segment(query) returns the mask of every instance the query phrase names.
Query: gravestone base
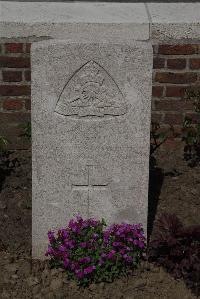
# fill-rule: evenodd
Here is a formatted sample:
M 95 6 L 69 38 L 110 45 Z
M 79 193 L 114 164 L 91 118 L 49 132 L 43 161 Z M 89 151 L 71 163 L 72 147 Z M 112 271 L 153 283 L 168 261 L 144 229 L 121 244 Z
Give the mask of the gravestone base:
M 142 223 L 146 233 L 147 223 L 148 191 L 150 126 L 152 74 L 152 47 L 150 43 L 136 41 L 124 43 L 113 43 L 107 42 L 97 43 L 57 40 L 49 40 L 33 44 L 31 55 L 32 59 L 32 105 L 33 179 L 32 187 L 33 193 L 32 238 L 33 258 L 44 258 L 44 253 L 47 247 L 47 234 L 48 230 L 66 226 L 69 220 L 79 213 L 82 217 L 95 217 L 99 219 L 104 218 L 108 224 L 124 222 L 135 223 Z

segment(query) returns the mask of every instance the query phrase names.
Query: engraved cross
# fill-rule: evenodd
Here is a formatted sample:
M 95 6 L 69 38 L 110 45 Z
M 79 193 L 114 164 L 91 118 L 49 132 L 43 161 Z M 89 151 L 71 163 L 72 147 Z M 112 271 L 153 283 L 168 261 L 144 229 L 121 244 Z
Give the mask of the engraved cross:
M 87 183 L 85 184 L 72 184 L 72 189 L 74 190 L 87 191 L 88 196 L 87 194 L 88 203 L 89 203 L 91 192 L 91 191 L 95 190 L 99 190 L 101 189 L 106 190 L 108 185 L 108 183 L 98 184 L 94 184 L 91 182 L 93 167 L 93 165 L 87 165 L 87 170 L 88 168 L 87 175 Z

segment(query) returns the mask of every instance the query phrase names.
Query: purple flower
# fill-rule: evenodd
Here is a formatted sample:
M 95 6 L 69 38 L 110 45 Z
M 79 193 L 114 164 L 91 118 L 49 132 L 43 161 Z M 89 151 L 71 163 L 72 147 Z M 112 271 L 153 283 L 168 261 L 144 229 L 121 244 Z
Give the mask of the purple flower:
M 143 242 L 141 241 L 139 241 L 138 244 L 138 246 L 142 249 L 145 247 Z
M 144 244 L 145 243 L 139 240 L 134 240 L 133 244 L 137 246 L 142 249 L 145 247 Z
M 98 226 L 99 222 L 100 221 L 95 220 L 97 219 L 92 218 L 90 219 L 89 220 L 89 224 L 94 227 Z
M 66 249 L 64 245 L 60 245 L 58 249 L 59 251 L 64 252 L 66 251 Z
M 86 242 L 82 242 L 79 244 L 81 248 L 86 248 L 87 247 L 87 243 Z
M 133 242 L 133 239 L 130 237 L 128 237 L 127 240 L 129 242 Z
M 122 255 L 126 254 L 125 253 L 125 250 L 123 249 L 118 252 Z
M 68 227 L 71 228 L 75 225 L 75 223 L 73 219 L 72 218 L 69 222 Z
M 60 255 L 62 254 L 58 251 L 60 250 L 54 249 L 49 245 L 48 244 L 48 249 L 45 255 L 48 256 L 49 255 L 53 257 L 53 258 L 58 257 L 62 256 Z
M 133 243 L 134 245 L 138 246 L 139 241 L 138 240 L 134 240 Z
M 84 258 L 80 258 L 79 261 L 81 263 L 87 263 L 91 261 L 91 258 L 89 257 L 82 257 Z
M 82 270 L 78 269 L 79 270 L 75 270 L 75 273 L 78 279 L 82 279 L 84 276 L 84 272 Z
M 93 237 L 95 240 L 100 236 L 96 233 L 94 233 L 93 236 Z
M 114 242 L 111 244 L 115 247 L 119 247 L 123 244 L 120 242 Z
M 89 266 L 84 269 L 84 274 L 87 274 L 85 275 L 92 273 L 96 268 L 94 265 L 93 266 Z
M 54 242 L 55 240 L 54 232 L 52 231 L 48 231 L 48 238 L 50 243 Z
M 83 221 L 82 226 L 82 228 L 87 228 L 89 225 L 88 221 Z
M 110 233 L 107 231 L 105 231 L 103 235 L 103 239 L 105 244 L 108 244 L 110 236 Z
M 124 258 L 126 262 L 131 263 L 132 261 L 132 257 L 127 255 L 128 254 L 124 254 L 123 257 Z
M 48 248 L 45 254 L 45 256 L 52 255 L 54 254 L 54 252 L 53 248 L 49 245 L 48 244 Z
M 108 256 L 107 254 L 108 259 L 112 259 L 114 254 L 117 252 L 115 250 L 111 250 L 108 254 Z
M 72 249 L 75 247 L 75 242 L 72 240 L 65 240 L 64 245 L 67 247 L 65 248 Z
M 133 260 L 134 259 L 130 256 L 129 255 L 126 259 L 127 264 L 128 263 L 131 263 Z
M 75 225 L 71 228 L 73 232 L 77 234 L 80 233 L 80 228 L 76 225 Z
M 125 246 L 125 250 L 127 251 L 131 251 L 131 248 L 127 246 Z
M 106 232 L 110 234 L 111 233 L 115 230 L 116 226 L 117 225 L 113 224 L 111 225 L 107 228 Z
M 76 233 L 80 233 L 80 226 L 78 222 L 75 222 L 72 218 L 69 222 L 69 225 L 68 225 L 72 232 Z
M 129 267 L 133 261 L 132 253 L 135 251 L 139 258 L 140 254 L 145 247 L 145 239 L 143 230 L 141 224 L 129 224 L 125 223 L 119 224 L 112 224 L 105 230 L 103 230 L 103 223 L 93 218 L 84 220 L 80 215 L 76 215 L 76 219 L 71 219 L 67 227 L 59 229 L 56 238 L 53 231 L 48 231 L 49 245 L 45 255 L 50 257 L 52 261 L 58 262 L 62 261 L 62 267 L 72 274 L 76 276 L 76 278 L 80 280 L 86 278 L 88 282 L 92 281 L 93 273 L 96 269 L 96 265 L 103 270 L 105 266 L 110 265 L 108 267 L 116 265 L 116 261 L 119 257 L 119 265 L 122 266 Z M 96 263 L 93 263 L 93 258 Z
M 69 234 L 66 230 L 67 229 L 61 229 L 58 231 L 58 235 L 63 239 L 64 239 L 68 238 Z
M 98 265 L 101 266 L 104 264 L 104 260 L 101 258 L 100 257 Z
M 77 221 L 82 223 L 83 222 L 83 218 L 78 214 L 76 217 Z
M 68 268 L 68 267 L 70 263 L 69 259 L 65 258 L 64 258 L 63 262 L 64 268 Z
M 72 262 L 71 265 L 71 270 L 73 270 L 74 271 L 79 269 L 80 268 L 77 262 Z

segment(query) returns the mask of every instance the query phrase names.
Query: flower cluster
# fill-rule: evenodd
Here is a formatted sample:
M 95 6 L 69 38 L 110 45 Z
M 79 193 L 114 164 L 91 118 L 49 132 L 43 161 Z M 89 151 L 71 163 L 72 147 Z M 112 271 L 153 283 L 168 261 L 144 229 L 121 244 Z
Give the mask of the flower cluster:
M 52 267 L 62 267 L 66 269 L 69 278 L 76 279 L 81 285 L 88 285 L 90 282 L 111 281 L 116 277 L 123 273 L 127 273 L 129 269 L 136 267 L 139 262 L 145 248 L 145 238 L 141 224 L 135 224 L 133 225 L 124 223 L 120 224 L 114 224 L 104 230 L 105 220 L 100 221 L 92 218 L 84 220 L 78 215 L 75 220 L 71 219 L 67 227 L 59 229 L 56 236 L 52 230 L 48 232 L 49 245 L 45 256 L 50 256 L 50 262 Z
M 104 239 L 104 245 L 105 249 L 110 251 L 107 254 L 107 258 L 112 259 L 117 258 L 122 260 L 125 264 L 133 264 L 138 262 L 138 258 L 140 258 L 142 252 L 145 248 L 145 239 L 143 230 L 141 224 L 136 224 L 130 225 L 132 224 L 121 223 L 123 224 L 113 224 L 105 231 L 103 235 Z

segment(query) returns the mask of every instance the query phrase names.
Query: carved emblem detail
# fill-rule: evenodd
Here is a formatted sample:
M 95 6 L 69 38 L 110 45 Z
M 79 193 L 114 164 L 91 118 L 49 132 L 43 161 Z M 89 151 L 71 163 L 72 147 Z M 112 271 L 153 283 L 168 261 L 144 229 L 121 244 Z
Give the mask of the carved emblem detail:
M 110 116 L 117 116 L 125 114 L 127 112 L 127 108 L 123 98 L 123 96 L 119 88 L 115 82 L 105 69 L 97 63 L 93 61 L 89 61 L 78 70 L 69 80 L 65 86 L 58 100 L 55 110 L 59 114 L 68 116 L 89 117 L 102 117 L 107 115 Z

